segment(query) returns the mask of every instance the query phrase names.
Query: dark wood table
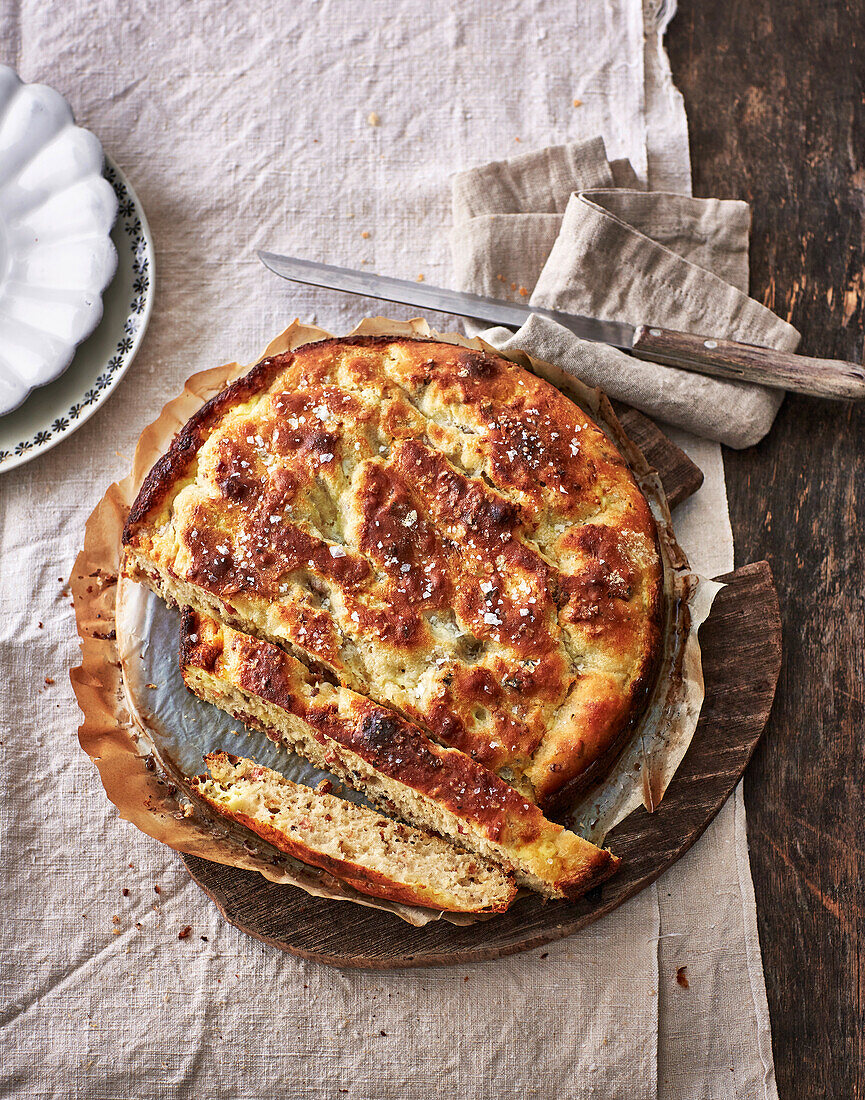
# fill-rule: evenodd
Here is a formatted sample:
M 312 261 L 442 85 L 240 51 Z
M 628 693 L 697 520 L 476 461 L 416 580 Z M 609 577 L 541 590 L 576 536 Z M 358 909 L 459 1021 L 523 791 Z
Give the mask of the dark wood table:
M 785 655 L 774 711 L 745 781 L 751 855 L 780 1098 L 865 1098 L 865 936 L 863 876 L 865 841 L 865 407 L 788 396 L 767 440 L 745 452 L 724 451 L 737 565 L 765 557 L 775 571 L 784 627 Z M 667 39 L 674 79 L 684 95 L 690 130 L 695 195 L 744 198 L 753 205 L 751 294 L 801 330 L 803 352 L 863 361 L 865 274 L 865 0 L 729 0 L 724 4 L 682 0 Z

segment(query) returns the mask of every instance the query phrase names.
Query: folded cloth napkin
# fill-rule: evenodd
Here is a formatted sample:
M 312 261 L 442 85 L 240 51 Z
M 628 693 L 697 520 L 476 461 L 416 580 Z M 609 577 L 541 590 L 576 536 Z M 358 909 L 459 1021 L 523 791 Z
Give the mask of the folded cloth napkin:
M 457 285 L 476 293 L 609 320 L 651 324 L 693 333 L 724 337 L 792 352 L 799 343 L 798 331 L 747 295 L 750 213 L 747 203 L 632 190 L 626 164 L 608 162 L 602 139 L 560 146 L 463 172 L 454 179 L 452 247 Z M 514 335 L 504 329 L 483 330 L 480 335 L 502 349 L 519 348 L 564 367 L 588 383 L 658 419 L 735 448 L 751 447 L 768 432 L 783 397 L 782 391 L 710 377 L 641 360 L 605 345 L 582 340 L 552 321 L 535 315 Z

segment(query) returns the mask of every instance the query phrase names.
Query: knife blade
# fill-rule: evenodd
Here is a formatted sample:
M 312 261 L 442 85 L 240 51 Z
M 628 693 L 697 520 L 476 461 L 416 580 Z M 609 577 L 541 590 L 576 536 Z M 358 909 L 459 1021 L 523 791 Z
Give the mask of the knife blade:
M 469 293 L 450 290 L 421 283 L 317 263 L 260 250 L 257 255 L 270 270 L 288 280 L 391 302 L 467 317 L 477 321 L 518 329 L 534 313 L 557 322 L 584 339 L 626 349 L 632 348 L 635 330 L 633 326 L 493 299 Z
M 561 325 L 582 339 L 607 344 L 640 358 L 699 373 L 799 392 L 824 398 L 862 400 L 865 396 L 865 368 L 853 362 L 812 358 L 745 343 L 664 329 L 649 325 L 632 325 L 499 300 L 410 281 L 328 265 L 258 250 L 260 261 L 277 275 L 291 281 L 434 311 L 467 317 L 480 322 L 518 329 L 533 315 L 544 317 Z

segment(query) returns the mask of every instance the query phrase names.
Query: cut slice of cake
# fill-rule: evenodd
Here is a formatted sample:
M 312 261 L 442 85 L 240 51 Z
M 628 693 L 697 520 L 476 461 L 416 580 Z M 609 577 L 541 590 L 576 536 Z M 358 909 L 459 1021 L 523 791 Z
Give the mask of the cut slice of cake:
M 197 695 L 338 776 L 373 800 L 418 827 L 429 828 L 486 858 L 495 860 L 514 872 L 518 882 L 550 897 L 576 898 L 614 873 L 619 859 L 545 818 L 540 809 L 494 774 L 462 752 L 433 743 L 420 728 L 396 713 L 345 687 L 327 682 L 275 645 L 251 637 L 187 608 L 182 615 L 181 668 L 185 684 Z
M 293 782 L 254 761 L 220 752 L 204 756 L 212 778 L 200 774 L 191 781 L 195 793 L 219 814 L 247 828 L 283 852 L 329 872 L 365 895 L 446 911 L 470 913 L 500 913 L 506 911 L 517 892 L 512 877 L 500 867 L 427 831 L 391 820 L 367 808 Z

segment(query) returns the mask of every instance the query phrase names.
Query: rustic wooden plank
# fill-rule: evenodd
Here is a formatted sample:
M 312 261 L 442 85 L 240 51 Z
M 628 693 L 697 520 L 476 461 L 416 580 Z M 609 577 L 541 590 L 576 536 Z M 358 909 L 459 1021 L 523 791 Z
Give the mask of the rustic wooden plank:
M 183 857 L 192 876 L 233 924 L 263 941 L 301 956 L 333 965 L 372 968 L 455 964 L 493 958 L 533 948 L 570 934 L 605 915 L 644 888 L 693 845 L 731 793 L 748 763 L 770 711 L 781 660 L 781 637 L 777 598 L 767 563 L 755 563 L 730 575 L 701 631 L 706 702 L 694 740 L 657 812 L 636 811 L 611 832 L 606 843 L 623 858 L 622 869 L 615 877 L 574 904 L 545 902 L 535 896 L 519 901 L 506 915 L 461 928 L 442 921 L 415 930 L 391 914 L 309 896 L 297 888 L 273 885 L 258 875 L 191 857 Z
M 788 396 L 770 436 L 754 450 L 724 454 L 737 560 L 769 559 L 779 586 L 786 643 L 778 699 L 745 783 L 750 847 L 779 1089 L 782 1100 L 797 1097 L 865 1098 L 865 888 L 863 882 L 865 639 L 864 409 Z M 825 0 L 819 5 L 791 4 L 782 0 L 737 0 L 715 5 L 682 0 L 667 37 L 674 78 L 684 93 L 690 128 L 695 194 L 745 198 L 753 204 L 751 293 L 799 328 L 807 353 L 862 361 L 865 308 L 865 0 Z
M 704 477 L 702 470 L 658 428 L 654 422 L 637 410 L 620 402 L 612 401 L 614 411 L 626 433 L 642 452 L 648 463 L 659 473 L 671 509 L 698 490 L 702 484 Z

